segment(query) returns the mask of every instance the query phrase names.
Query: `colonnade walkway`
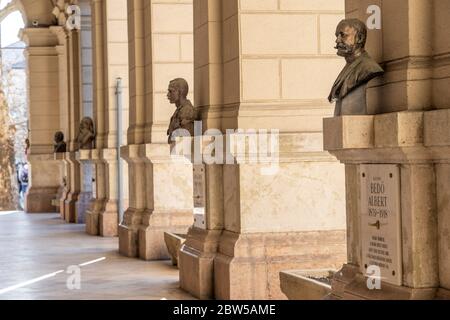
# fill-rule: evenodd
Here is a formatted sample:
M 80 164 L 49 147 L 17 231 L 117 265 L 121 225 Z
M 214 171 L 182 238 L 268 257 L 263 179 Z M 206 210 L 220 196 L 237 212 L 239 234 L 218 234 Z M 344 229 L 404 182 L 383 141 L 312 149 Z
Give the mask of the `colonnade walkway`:
M 159 261 L 149 262 L 120 256 L 118 252 L 118 238 L 107 238 L 93 237 L 86 234 L 84 225 L 76 224 L 67 224 L 61 220 L 58 214 L 50 214 L 28 215 L 22 212 L 0 212 L 0 299 L 52 299 L 61 300 L 84 299 L 100 300 L 109 299 L 127 299 L 152 300 L 167 299 L 171 300 L 182 299 L 194 299 L 190 295 L 179 289 L 178 270 L 172 266 L 170 261 Z

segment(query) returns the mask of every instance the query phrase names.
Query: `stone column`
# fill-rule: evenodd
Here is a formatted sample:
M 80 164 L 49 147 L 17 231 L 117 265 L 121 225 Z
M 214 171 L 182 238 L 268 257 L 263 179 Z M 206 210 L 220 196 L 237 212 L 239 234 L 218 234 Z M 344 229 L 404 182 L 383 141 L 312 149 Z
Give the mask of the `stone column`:
M 68 77 L 68 51 L 67 32 L 62 26 L 51 26 L 50 31 L 58 38 L 58 44 L 56 48 L 58 55 L 59 79 L 64 79 L 59 82 L 59 107 L 60 113 L 59 126 L 59 130 L 64 133 L 65 141 L 69 138 L 69 81 L 67 81 Z M 70 192 L 69 173 L 69 167 L 70 165 L 66 159 L 66 153 L 56 154 L 56 158 L 60 159 L 62 168 L 60 185 L 62 186 L 62 192 L 59 201 L 59 208 L 61 217 L 64 221 L 66 216 L 65 209 L 65 202 Z
M 103 64 L 104 46 L 104 18 L 102 12 L 102 0 L 91 1 L 92 27 L 93 57 L 93 110 L 96 135 L 96 149 L 92 151 L 91 155 L 95 166 L 95 187 L 96 191 L 86 215 L 86 232 L 91 235 L 99 235 L 99 214 L 104 211 L 106 200 L 106 183 L 105 168 L 104 163 L 101 159 L 101 150 L 104 145 L 105 120 L 104 113 L 104 68 Z
M 206 232 L 193 227 L 180 256 L 181 286 L 200 298 L 213 296 L 219 299 L 266 299 L 283 297 L 279 285 L 279 271 L 286 269 L 336 268 L 345 257 L 345 233 L 344 194 L 340 184 L 344 178 L 344 169 L 337 161 L 322 149 L 322 117 L 332 114 L 332 108 L 325 99 L 334 80 L 329 70 L 339 70 L 343 65 L 333 54 L 334 41 L 328 34 L 333 35 L 337 23 L 343 16 L 344 5 L 341 1 L 314 3 L 290 1 L 273 2 L 233 1 L 212 2 L 194 1 L 196 48 L 206 47 L 210 50 L 196 50 L 196 88 L 203 82 L 202 92 L 207 92 L 210 98 L 202 98 L 203 116 L 210 130 L 214 125 L 224 133 L 228 128 L 234 131 L 224 140 L 242 140 L 248 147 L 254 137 L 263 141 L 264 130 L 273 130 L 275 144 L 269 161 L 263 157 L 251 159 L 249 151 L 235 150 L 234 154 L 243 161 L 217 166 L 206 166 Z M 188 271 L 193 265 L 195 271 L 193 278 L 188 279 Z M 220 38 L 224 39 L 222 48 L 217 43 Z
M 78 223 L 78 216 L 76 210 L 81 189 L 80 170 L 80 163 L 78 162 L 76 153 L 79 147 L 76 141 L 80 122 L 81 106 L 81 66 L 80 35 L 80 31 L 75 29 L 67 32 L 68 66 L 67 70 L 68 94 L 68 128 L 67 145 L 68 151 L 66 156 L 68 167 L 68 182 L 70 186 L 70 191 L 65 202 L 65 211 L 66 221 L 72 223 Z
M 30 138 L 31 146 L 28 157 L 29 167 L 29 187 L 26 197 L 25 211 L 29 213 L 38 213 L 55 212 L 56 207 L 52 206 L 52 202 L 55 198 L 62 178 L 60 174 L 60 160 L 54 160 L 53 151 L 53 137 L 55 132 L 59 130 L 60 111 L 59 106 L 59 69 L 57 45 L 58 41 L 54 34 L 47 28 L 24 28 L 21 33 L 21 37 L 27 45 L 26 55 L 28 66 L 27 70 L 29 117 Z
M 425 114 L 425 127 L 428 131 L 425 135 L 425 139 L 427 146 L 433 147 L 434 151 L 439 159 L 436 163 L 436 177 L 437 181 L 436 190 L 437 198 L 438 224 L 439 288 L 437 295 L 439 297 L 450 299 L 450 249 L 448 245 L 450 241 L 449 231 L 450 229 L 450 206 L 448 200 L 450 191 L 449 180 L 450 164 L 449 158 L 450 136 L 449 132 L 450 114 L 450 93 L 448 89 L 450 86 L 450 39 L 447 32 L 450 27 L 450 1 L 443 1 L 433 0 L 434 15 L 432 20 L 434 37 L 433 42 L 433 84 L 432 88 L 433 92 L 432 97 L 433 107 L 439 110 L 429 112 Z
M 80 46 L 80 67 L 81 69 L 80 78 L 81 91 L 80 118 L 87 117 L 93 118 L 93 88 L 92 84 L 93 80 L 92 63 L 92 24 L 90 2 L 87 0 L 80 1 L 81 13 Z M 92 153 L 81 149 L 77 154 L 77 158 L 80 164 L 80 194 L 76 206 L 77 214 L 79 222 L 85 223 L 87 211 L 90 207 L 93 195 L 93 163 L 91 157 Z
M 175 78 L 184 77 L 193 88 L 192 53 L 192 3 L 188 1 L 158 1 L 128 0 L 129 19 L 130 93 L 130 126 L 128 132 L 129 144 L 122 149 L 122 157 L 128 161 L 130 176 L 130 205 L 119 228 L 119 240 L 120 252 L 125 255 L 149 260 L 169 258 L 163 237 L 163 231 L 186 232 L 193 218 L 192 164 L 181 165 L 172 161 L 166 133 L 170 117 L 174 110 L 166 98 L 169 81 Z
M 450 17 L 450 3 L 446 1 L 403 1 L 395 2 L 382 0 L 378 2 L 382 10 L 382 29 L 369 31 L 368 48 L 378 48 L 374 55 L 387 72 L 384 76 L 372 82 L 368 90 L 368 104 L 375 115 L 338 117 L 324 120 L 324 146 L 346 165 L 348 255 L 347 262 L 339 273 L 335 276 L 331 298 L 350 299 L 419 299 L 450 298 L 448 276 L 449 255 L 448 250 L 448 207 L 445 200 L 448 195 L 448 169 L 449 157 L 448 124 L 449 94 L 447 89 L 450 82 L 450 40 L 443 30 Z M 375 212 L 369 198 L 376 192 L 367 185 L 368 174 L 372 174 L 380 181 L 384 181 L 381 172 L 391 173 L 386 179 L 386 188 L 391 191 L 384 193 L 387 214 L 377 222 L 381 225 L 374 231 L 367 226 L 368 212 Z M 347 1 L 347 16 L 365 20 L 368 2 Z M 378 290 L 369 290 L 367 278 L 374 266 L 379 268 L 381 279 Z M 368 235 L 375 233 L 375 243 L 382 243 L 382 251 L 374 251 L 367 239 Z M 393 230 L 387 236 L 386 229 Z
M 224 227 L 223 206 L 223 164 L 210 164 L 205 166 L 205 216 L 196 215 L 197 222 L 189 230 L 187 239 L 180 252 L 179 257 L 180 283 L 181 288 L 200 298 L 214 298 L 214 259 L 216 255 L 220 236 Z M 221 41 L 223 27 L 222 22 L 222 1 L 198 1 L 194 0 L 194 31 L 195 43 L 194 54 L 195 96 L 196 106 L 201 109 L 204 130 L 217 128 L 222 129 L 223 84 L 223 40 Z
M 128 128 L 128 62 L 127 7 L 126 0 L 113 1 L 95 0 L 92 4 L 94 67 L 94 115 L 97 131 L 96 148 L 101 161 L 96 162 L 97 172 L 105 172 L 104 177 L 97 174 L 96 183 L 97 190 L 104 190 L 106 199 L 95 199 L 88 213 L 89 217 L 87 228 L 89 234 L 96 234 L 107 237 L 117 236 L 117 227 L 119 223 L 117 177 L 118 172 L 117 161 L 117 142 L 118 136 L 117 127 L 116 84 L 116 78 L 123 78 L 123 109 L 120 117 L 124 128 Z M 128 177 L 127 170 L 124 170 L 124 182 L 126 186 Z M 126 133 L 118 133 L 123 135 L 123 140 L 126 144 Z

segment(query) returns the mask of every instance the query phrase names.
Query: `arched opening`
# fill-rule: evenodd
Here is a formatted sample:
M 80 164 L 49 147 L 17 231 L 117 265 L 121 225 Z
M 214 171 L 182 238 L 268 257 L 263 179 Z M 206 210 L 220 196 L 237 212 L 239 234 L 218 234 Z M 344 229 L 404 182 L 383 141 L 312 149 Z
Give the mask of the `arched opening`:
M 26 96 L 26 66 L 24 54 L 25 44 L 18 38 L 19 30 L 25 26 L 23 11 L 17 1 L 3 0 L 0 4 L 0 42 L 1 46 L 0 53 L 0 92 L 4 93 L 0 95 L 0 143 L 2 151 L 0 153 L 0 210 L 11 210 L 24 209 L 24 198 L 28 183 L 28 168 L 26 156 L 26 141 L 28 134 L 28 110 Z

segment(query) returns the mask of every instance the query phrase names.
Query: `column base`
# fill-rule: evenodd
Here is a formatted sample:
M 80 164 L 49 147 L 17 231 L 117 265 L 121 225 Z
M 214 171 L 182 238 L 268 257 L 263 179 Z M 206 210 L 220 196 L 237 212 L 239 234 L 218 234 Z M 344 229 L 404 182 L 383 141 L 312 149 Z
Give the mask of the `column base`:
M 286 233 L 267 233 L 241 234 L 225 231 L 221 235 L 218 254 L 214 260 L 214 268 L 215 298 L 225 300 L 250 300 L 287 299 L 281 290 L 279 275 L 280 271 L 298 269 L 337 269 L 346 259 L 346 234 L 344 230 L 333 231 L 298 232 Z
M 118 206 L 116 201 L 110 201 L 106 203 L 105 210 L 99 214 L 98 226 L 99 228 L 99 235 L 103 237 L 117 237 L 118 235 L 119 220 L 118 213 Z
M 363 274 L 359 272 L 359 267 L 354 265 L 345 264 L 340 271 L 336 273 L 332 283 L 332 292 L 327 299 L 350 300 L 428 300 L 436 298 L 438 288 L 413 288 L 402 286 L 398 286 L 382 282 L 379 290 L 376 289 L 370 290 L 367 285 L 367 279 Z
M 443 300 L 450 300 L 450 290 L 448 289 L 443 288 L 439 288 L 436 297 L 436 299 Z
M 35 187 L 31 186 L 26 195 L 25 212 L 30 213 L 49 213 L 58 212 L 57 207 L 53 206 L 52 202 L 55 198 L 58 191 L 58 187 Z
M 86 222 L 86 214 L 92 199 L 92 192 L 81 192 L 78 197 L 78 199 L 75 205 L 76 215 L 76 223 L 78 223 L 82 224 Z
M 168 212 L 156 211 L 150 212 L 146 211 L 143 215 L 143 224 L 139 226 L 138 231 L 139 253 L 139 258 L 146 260 L 165 260 L 170 259 L 170 255 L 167 249 L 164 238 L 164 232 L 168 232 L 186 234 L 193 221 L 193 211 L 188 210 L 184 211 L 172 211 Z
M 75 223 L 77 222 L 76 211 L 76 203 L 78 199 L 78 193 L 74 193 L 70 192 L 67 197 L 66 201 L 64 202 L 65 220 L 68 223 Z
M 87 234 L 95 236 L 99 235 L 99 213 L 103 210 L 105 201 L 100 199 L 93 199 L 90 204 L 90 209 L 87 210 L 86 215 L 86 232 Z
M 214 259 L 216 255 L 222 230 L 205 230 L 192 227 L 189 230 L 186 242 L 181 248 L 179 255 L 179 263 L 178 261 L 181 288 L 197 298 L 202 299 L 212 299 L 214 296 Z
M 119 253 L 125 256 L 130 257 L 138 257 L 139 248 L 138 245 L 138 228 L 142 220 L 142 216 L 144 212 L 143 208 L 140 210 L 132 208 L 128 208 L 124 215 L 124 219 L 119 226 L 118 230 L 119 242 Z
M 69 191 L 65 189 L 63 192 L 59 201 L 60 205 L 59 207 L 59 211 L 61 219 L 65 220 L 65 202 L 67 199 L 69 192 Z

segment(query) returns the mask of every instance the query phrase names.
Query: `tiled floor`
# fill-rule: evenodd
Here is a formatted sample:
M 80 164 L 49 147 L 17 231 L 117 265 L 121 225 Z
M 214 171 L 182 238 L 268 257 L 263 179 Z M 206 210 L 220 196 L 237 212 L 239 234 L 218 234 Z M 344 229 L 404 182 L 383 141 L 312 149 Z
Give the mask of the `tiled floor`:
M 57 214 L 49 214 L 29 215 L 21 212 L 12 214 L 0 213 L 0 299 L 110 299 L 194 299 L 190 295 L 179 289 L 178 276 L 178 270 L 171 265 L 170 261 L 145 262 L 141 260 L 123 257 L 118 254 L 118 239 L 95 237 L 87 235 L 84 231 L 84 225 L 65 224 Z M 68 290 L 67 282 L 74 283 L 73 274 L 67 274 L 68 267 L 99 259 L 105 257 L 106 259 L 81 267 L 81 289 Z M 54 276 L 50 274 L 61 271 Z

